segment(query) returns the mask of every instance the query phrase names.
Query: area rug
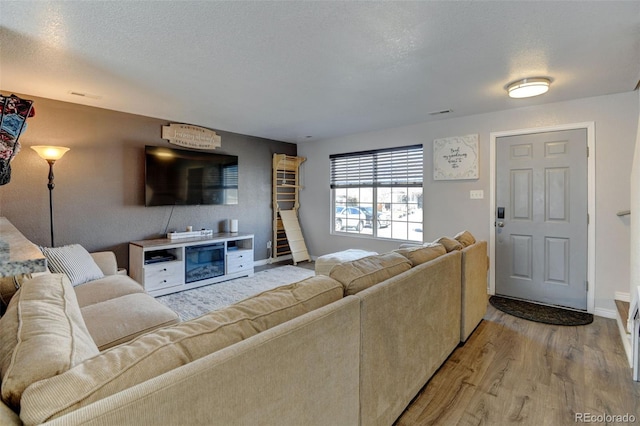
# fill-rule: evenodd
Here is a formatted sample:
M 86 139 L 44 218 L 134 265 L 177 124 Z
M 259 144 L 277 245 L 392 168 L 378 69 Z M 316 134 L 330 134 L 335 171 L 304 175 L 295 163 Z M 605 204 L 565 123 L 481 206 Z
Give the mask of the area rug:
M 293 283 L 314 275 L 314 270 L 288 265 L 256 272 L 252 277 L 244 277 L 180 292 L 157 297 L 156 299 L 177 313 L 183 321 L 198 317 L 210 311 L 225 307 L 259 293 L 279 286 Z
M 590 324 L 593 320 L 592 314 L 549 306 L 498 296 L 491 296 L 489 300 L 492 306 L 499 310 L 514 316 L 532 321 L 548 324 L 568 326 L 574 326 Z

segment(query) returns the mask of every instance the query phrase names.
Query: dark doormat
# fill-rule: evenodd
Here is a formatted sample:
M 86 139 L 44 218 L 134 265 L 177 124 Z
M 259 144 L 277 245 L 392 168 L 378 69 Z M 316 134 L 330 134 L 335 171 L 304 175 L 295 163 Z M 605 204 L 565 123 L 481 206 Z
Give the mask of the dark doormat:
M 593 314 L 537 304 L 509 298 L 497 296 L 491 296 L 489 300 L 492 306 L 504 312 L 520 318 L 532 321 L 555 325 L 574 326 L 590 324 L 593 320 Z

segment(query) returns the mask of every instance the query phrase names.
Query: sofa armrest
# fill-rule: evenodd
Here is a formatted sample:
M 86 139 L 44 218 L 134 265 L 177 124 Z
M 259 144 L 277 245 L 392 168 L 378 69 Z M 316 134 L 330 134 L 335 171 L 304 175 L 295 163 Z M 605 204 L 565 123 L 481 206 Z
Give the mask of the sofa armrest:
M 118 272 L 117 261 L 114 253 L 110 251 L 106 251 L 102 252 L 95 252 L 90 254 L 96 263 L 105 275 L 114 275 Z
M 488 280 L 487 274 L 488 268 L 487 241 L 479 241 L 474 244 L 462 250 L 462 279 L 461 283 L 462 293 L 462 301 L 461 332 L 460 341 L 464 343 L 481 321 L 486 313 L 488 302 L 488 296 L 487 292 Z

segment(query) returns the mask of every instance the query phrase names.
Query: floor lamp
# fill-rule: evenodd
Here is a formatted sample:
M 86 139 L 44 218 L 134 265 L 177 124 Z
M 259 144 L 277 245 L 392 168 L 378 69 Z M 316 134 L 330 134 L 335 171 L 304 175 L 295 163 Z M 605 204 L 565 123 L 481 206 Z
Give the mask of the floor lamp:
M 39 156 L 48 162 L 49 166 L 48 184 L 49 194 L 50 225 L 51 239 L 51 247 L 55 247 L 54 240 L 54 230 L 53 207 L 53 197 L 52 195 L 54 187 L 54 181 L 53 166 L 56 160 L 58 160 L 70 149 L 66 147 L 48 146 L 32 146 L 31 148 L 37 152 Z

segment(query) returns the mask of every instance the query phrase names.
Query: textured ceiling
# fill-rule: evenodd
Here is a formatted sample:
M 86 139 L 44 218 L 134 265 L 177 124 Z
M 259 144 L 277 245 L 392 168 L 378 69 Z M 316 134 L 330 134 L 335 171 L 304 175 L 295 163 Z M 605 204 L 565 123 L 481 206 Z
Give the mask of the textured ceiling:
M 284 2 L 144 1 L 0 2 L 0 89 L 204 126 L 216 129 L 293 142 L 308 141 L 452 117 L 633 90 L 640 77 L 640 1 L 575 2 L 434 2 Z M 550 93 L 535 98 L 517 101 L 506 97 L 505 85 L 515 79 L 544 75 L 553 79 Z M 434 116 L 428 113 L 452 108 L 452 113 Z M 73 96 L 70 92 L 87 93 L 98 98 Z

